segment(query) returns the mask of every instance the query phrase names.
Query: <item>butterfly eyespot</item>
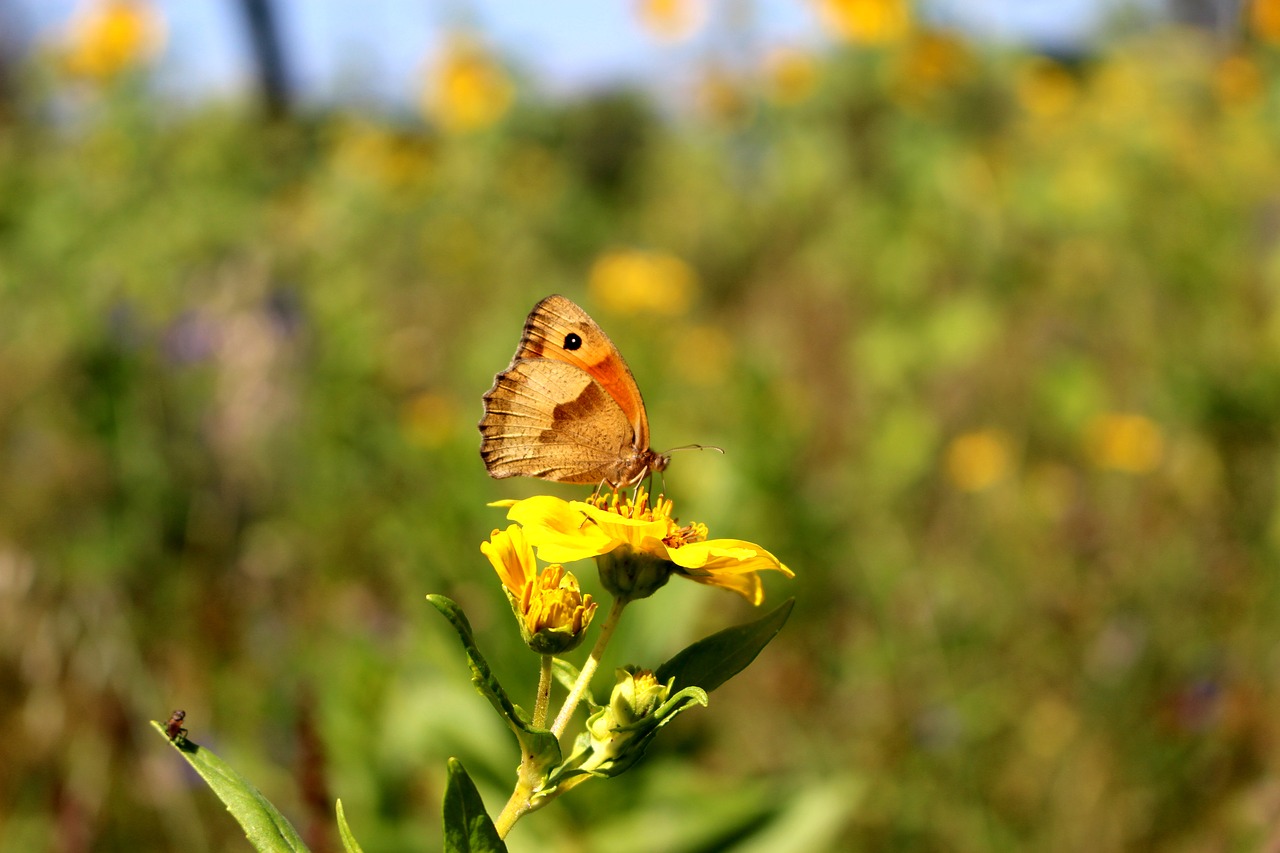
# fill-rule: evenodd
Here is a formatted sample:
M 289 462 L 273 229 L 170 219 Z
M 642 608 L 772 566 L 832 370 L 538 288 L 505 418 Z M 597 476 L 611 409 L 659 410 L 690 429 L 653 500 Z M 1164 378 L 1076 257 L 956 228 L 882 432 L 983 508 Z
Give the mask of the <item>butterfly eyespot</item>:
M 579 349 L 582 345 L 583 342 L 581 337 L 576 333 L 570 333 L 565 336 L 563 347 L 565 350 L 572 351 Z

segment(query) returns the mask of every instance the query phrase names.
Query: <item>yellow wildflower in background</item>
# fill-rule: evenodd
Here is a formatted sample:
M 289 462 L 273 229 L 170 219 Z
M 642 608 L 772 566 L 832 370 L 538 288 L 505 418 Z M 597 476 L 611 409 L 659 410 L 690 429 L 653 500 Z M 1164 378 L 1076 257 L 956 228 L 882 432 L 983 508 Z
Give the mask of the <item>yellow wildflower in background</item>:
M 707 19 L 707 0 L 637 0 L 636 7 L 637 18 L 643 29 L 658 40 L 672 42 L 688 39 L 704 25 Z
M 968 47 L 962 39 L 950 33 L 942 32 L 925 32 L 912 39 L 897 59 L 895 70 L 895 93 L 909 100 L 923 96 L 963 81 L 970 73 L 974 63 Z
M 160 13 L 149 3 L 138 0 L 94 0 L 82 4 L 73 16 L 66 44 L 65 62 L 68 70 L 76 75 L 94 79 L 106 79 L 151 60 L 161 52 L 165 41 L 165 27 Z
M 765 598 L 758 572 L 773 570 L 792 578 L 795 574 L 768 551 L 751 542 L 734 539 L 707 539 L 707 527 L 699 522 L 681 526 L 672 514 L 673 502 L 659 498 L 652 506 L 643 488 L 639 488 L 634 500 L 614 494 L 601 496 L 593 500 L 568 502 L 547 495 L 497 504 L 509 507 L 508 518 L 520 525 L 526 537 L 542 559 L 566 562 L 608 555 L 616 563 L 630 560 L 632 567 L 640 563 L 640 589 L 615 589 L 635 579 L 608 576 L 612 566 L 606 561 L 600 564 L 602 581 L 619 597 L 642 598 L 663 585 L 670 574 L 738 593 L 757 606 Z
M 695 91 L 697 106 L 705 116 L 717 122 L 734 123 L 745 119 L 752 113 L 752 105 L 744 90 L 743 84 L 735 75 L 718 65 L 712 64 L 702 70 L 696 85 Z
M 1280 0 L 1252 0 L 1250 4 L 1249 17 L 1249 23 L 1252 30 L 1257 36 L 1265 41 L 1273 43 L 1280 42 Z
M 770 100 L 779 105 L 792 105 L 803 101 L 811 95 L 816 87 L 819 75 L 817 63 L 808 53 L 792 48 L 776 48 L 768 53 L 765 59 L 765 71 L 766 93 Z
M 1044 57 L 1034 57 L 1025 62 L 1018 70 L 1016 82 L 1016 95 L 1020 104 L 1027 113 L 1039 118 L 1053 118 L 1066 113 L 1076 101 L 1079 93 L 1079 87 L 1074 77 L 1059 63 Z
M 1139 414 L 1113 412 L 1097 416 L 1089 424 L 1086 433 L 1086 450 L 1093 464 L 1100 468 L 1135 474 L 1149 473 L 1158 467 L 1164 457 L 1165 441 L 1163 433 L 1159 426 L 1149 418 Z
M 911 8 L 908 0 L 818 0 L 817 9 L 821 22 L 839 37 L 855 43 L 867 45 L 880 45 L 899 41 L 909 33 L 912 22 Z
M 1004 431 L 997 429 L 983 429 L 962 434 L 951 441 L 946 453 L 946 471 L 953 485 L 962 491 L 975 492 L 986 490 L 1005 478 L 1010 468 L 1011 454 L 1010 449 L 1011 441 Z
M 332 162 L 336 170 L 344 176 L 363 181 L 373 181 L 388 190 L 410 188 L 430 175 L 434 161 L 434 154 L 425 139 L 397 132 L 369 121 L 343 121 L 337 125 L 332 151 Z
M 474 41 L 463 36 L 454 36 L 447 43 L 439 59 L 432 69 L 422 96 L 423 112 L 451 132 L 466 132 L 490 127 L 504 116 L 514 100 L 514 86 L 505 71 L 492 55 Z
M 1237 54 L 1225 57 L 1214 70 L 1213 78 L 1214 88 L 1220 102 L 1231 107 L 1238 107 L 1257 102 L 1265 90 L 1265 81 L 1263 75 L 1256 62 L 1246 56 Z
M 697 283 L 696 274 L 686 262 L 669 253 L 634 250 L 615 250 L 600 256 L 595 262 L 590 272 L 588 286 L 594 299 L 607 309 L 619 313 L 649 312 L 670 316 L 682 314 L 687 310 Z

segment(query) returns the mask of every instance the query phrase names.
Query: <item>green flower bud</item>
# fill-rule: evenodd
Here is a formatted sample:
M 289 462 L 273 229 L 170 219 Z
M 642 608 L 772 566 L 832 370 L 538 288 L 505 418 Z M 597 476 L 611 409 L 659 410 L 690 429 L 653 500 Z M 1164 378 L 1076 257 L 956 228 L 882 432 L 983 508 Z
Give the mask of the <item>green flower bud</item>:
M 623 544 L 597 557 L 597 564 L 601 580 L 604 586 L 614 597 L 623 602 L 647 598 L 667 583 L 675 567 L 673 563 L 648 553 L 635 550 L 629 545 Z

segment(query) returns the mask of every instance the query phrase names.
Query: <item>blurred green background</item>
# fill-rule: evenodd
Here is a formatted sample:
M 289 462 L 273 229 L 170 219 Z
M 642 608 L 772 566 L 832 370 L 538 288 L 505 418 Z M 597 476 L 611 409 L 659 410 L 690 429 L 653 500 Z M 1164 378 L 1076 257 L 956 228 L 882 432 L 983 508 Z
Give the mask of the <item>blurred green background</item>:
M 797 596 L 792 622 L 752 667 L 666 731 L 633 774 L 586 786 L 516 826 L 513 851 L 1254 850 L 1280 845 L 1277 444 L 1280 395 L 1280 3 L 1258 3 L 1230 39 L 1187 27 L 1141 28 L 1065 60 L 922 26 L 889 2 L 826 4 L 831 48 L 769 52 L 754 66 L 706 60 L 697 90 L 677 107 L 639 89 L 543 96 L 470 33 L 423 76 L 423 115 L 165 101 L 146 85 L 155 9 L 123 3 L 85 7 L 75 37 L 7 69 L 0 137 L 0 850 L 245 850 L 239 827 L 146 723 L 185 708 L 192 739 L 223 754 L 328 851 L 336 796 L 367 851 L 437 850 L 445 758 L 461 757 L 495 814 L 513 785 L 515 743 L 470 684 L 455 638 L 422 596 L 442 592 L 463 603 L 498 674 L 526 705 L 537 675 L 478 543 L 505 520 L 487 501 L 546 492 L 580 498 L 586 489 L 488 479 L 477 453 L 480 397 L 512 355 L 525 314 L 540 297 L 560 291 L 586 306 L 625 353 L 646 396 L 656 449 L 699 442 L 728 452 L 677 454 L 664 481 L 682 519 L 767 546 L 798 574 L 766 577 L 769 605 Z M 735 596 L 677 581 L 631 611 L 604 665 L 655 665 L 697 637 L 756 615 Z

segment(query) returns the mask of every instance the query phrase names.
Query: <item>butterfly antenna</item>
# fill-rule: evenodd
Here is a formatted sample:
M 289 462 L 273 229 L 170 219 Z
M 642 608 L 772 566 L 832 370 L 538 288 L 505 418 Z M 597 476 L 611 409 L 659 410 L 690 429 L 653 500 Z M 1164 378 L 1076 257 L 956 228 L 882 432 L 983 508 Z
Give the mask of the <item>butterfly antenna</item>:
M 726 455 L 726 451 L 722 447 L 711 445 L 690 444 L 668 449 L 664 455 L 678 451 L 689 450 L 712 450 Z

